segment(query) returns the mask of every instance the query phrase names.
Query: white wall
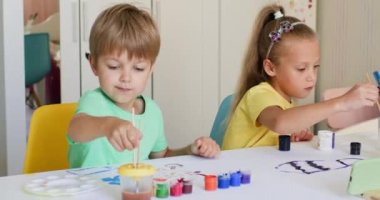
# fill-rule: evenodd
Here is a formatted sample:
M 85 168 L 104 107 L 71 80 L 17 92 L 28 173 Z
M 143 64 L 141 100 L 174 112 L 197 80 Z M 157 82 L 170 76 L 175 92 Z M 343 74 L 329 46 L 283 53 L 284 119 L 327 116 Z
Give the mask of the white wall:
M 25 137 L 25 109 L 24 66 L 23 19 L 23 0 L 2 0 L 0 3 L 0 86 L 0 176 L 16 174 L 20 174 L 23 165 L 25 146 L 26 146 Z
M 365 73 L 369 73 L 372 78 L 372 70 L 380 70 L 380 12 L 378 12 L 380 5 L 380 1 L 376 0 L 364 0 L 360 1 L 350 0 L 330 0 L 328 1 L 318 1 L 318 13 L 317 28 L 321 42 L 321 65 L 318 83 L 317 94 L 317 100 L 320 100 L 322 92 L 328 88 L 353 86 L 356 83 L 362 82 L 367 82 Z M 324 126 L 319 127 L 324 129 Z
M 319 92 L 331 87 L 339 87 L 350 86 L 357 82 L 367 82 L 366 77 L 367 72 L 371 73 L 375 68 L 380 71 L 380 14 L 378 10 L 380 7 L 380 1 L 376 0 L 368 0 L 360 1 L 350 0 L 346 1 L 336 0 L 320 1 L 318 5 L 318 30 L 321 41 L 321 67 L 319 80 Z

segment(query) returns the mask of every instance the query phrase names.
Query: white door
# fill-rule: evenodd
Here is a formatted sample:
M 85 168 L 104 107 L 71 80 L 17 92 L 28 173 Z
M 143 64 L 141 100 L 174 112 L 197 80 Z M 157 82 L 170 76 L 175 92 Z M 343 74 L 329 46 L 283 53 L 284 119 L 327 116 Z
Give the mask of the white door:
M 61 102 L 74 102 L 78 101 L 80 94 L 80 69 L 81 65 L 80 58 L 80 42 L 79 9 L 79 0 L 60 0 L 60 61 L 61 83 Z
M 201 135 L 206 135 L 208 136 L 214 119 L 218 104 L 218 4 L 218 0 L 158 0 L 154 1 L 153 11 L 161 33 L 161 50 L 157 60 L 156 66 L 153 76 L 153 98 L 159 105 L 164 115 L 165 125 L 165 129 L 170 147 L 180 147 L 188 144 Z

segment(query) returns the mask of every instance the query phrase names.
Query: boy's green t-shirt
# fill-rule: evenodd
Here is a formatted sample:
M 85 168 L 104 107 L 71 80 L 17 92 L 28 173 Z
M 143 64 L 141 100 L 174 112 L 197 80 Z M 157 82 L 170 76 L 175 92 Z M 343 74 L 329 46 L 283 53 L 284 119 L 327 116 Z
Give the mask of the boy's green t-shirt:
M 106 137 L 101 137 L 86 143 L 76 143 L 68 136 L 67 136 L 69 143 L 68 159 L 69 157 L 70 168 L 89 167 L 109 165 L 118 165 L 133 162 L 133 151 L 126 150 L 122 152 L 118 152 L 109 142 Z M 167 143 L 164 131 L 163 119 L 161 111 L 157 104 L 151 99 L 144 96 L 140 96 L 145 103 L 145 110 L 141 115 L 135 114 L 135 125 L 141 132 L 143 136 L 140 142 L 140 160 L 146 160 L 151 152 L 159 152 L 165 150 L 167 147 Z M 85 113 L 92 116 L 111 116 L 130 121 L 132 121 L 130 112 L 127 112 L 115 105 L 113 101 L 98 88 L 98 89 L 85 93 L 80 99 L 76 113 Z

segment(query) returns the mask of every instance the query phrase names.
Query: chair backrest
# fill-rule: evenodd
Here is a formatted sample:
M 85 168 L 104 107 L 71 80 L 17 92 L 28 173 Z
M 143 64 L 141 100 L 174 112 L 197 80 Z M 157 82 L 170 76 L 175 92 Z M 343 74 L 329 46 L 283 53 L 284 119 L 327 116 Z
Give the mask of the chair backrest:
M 31 173 L 54 170 L 65 169 L 69 167 L 68 157 L 67 159 L 68 145 L 66 136 L 70 122 L 74 115 L 77 103 L 63 103 L 61 104 L 57 104 L 45 105 L 38 108 L 33 112 L 30 124 L 29 134 L 27 147 L 25 156 L 23 173 Z
M 377 105 L 374 105 L 370 107 L 363 107 L 355 110 L 344 112 L 337 113 L 328 117 L 327 120 L 327 126 L 332 129 L 335 130 L 339 130 L 358 123 L 361 122 L 375 118 L 380 116 L 380 113 L 378 108 Z M 348 91 L 352 87 L 346 87 L 342 88 L 335 88 L 327 89 L 323 94 L 323 100 L 326 100 L 334 98 L 342 95 Z
M 227 118 L 229 115 L 233 101 L 233 95 L 228 95 L 230 96 L 225 97 L 221 103 L 220 105 L 214 121 L 212 129 L 210 135 L 211 138 L 213 139 L 221 146 L 223 142 L 223 140 L 227 126 Z
M 51 70 L 51 65 L 49 37 L 48 33 L 35 33 L 31 34 L 26 34 L 24 37 L 24 42 L 25 64 L 25 86 L 27 87 L 42 80 Z

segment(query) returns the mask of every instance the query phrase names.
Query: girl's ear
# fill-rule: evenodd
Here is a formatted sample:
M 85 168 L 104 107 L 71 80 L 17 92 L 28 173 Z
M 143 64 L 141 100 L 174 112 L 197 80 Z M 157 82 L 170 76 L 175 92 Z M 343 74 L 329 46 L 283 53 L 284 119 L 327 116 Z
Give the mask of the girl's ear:
M 94 59 L 91 55 L 90 53 L 88 56 L 86 56 L 88 60 L 92 70 L 95 76 L 98 76 L 98 73 Z
M 274 64 L 268 59 L 264 59 L 263 62 L 263 68 L 265 72 L 268 76 L 272 77 L 276 75 L 276 72 Z

